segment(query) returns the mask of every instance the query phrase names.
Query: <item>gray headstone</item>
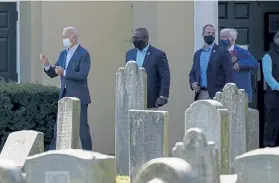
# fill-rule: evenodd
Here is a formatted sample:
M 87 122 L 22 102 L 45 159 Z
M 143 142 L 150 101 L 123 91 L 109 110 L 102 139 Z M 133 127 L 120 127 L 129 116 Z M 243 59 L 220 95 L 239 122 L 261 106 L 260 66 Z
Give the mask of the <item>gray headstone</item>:
M 168 148 L 169 150 L 168 141 L 168 111 L 160 111 L 138 110 L 130 110 L 129 113 L 130 135 L 130 161 L 129 159 L 130 165 L 130 178 L 134 183 L 134 178 L 137 172 L 143 164 L 147 162 L 152 159 L 161 157 L 168 156 Z
M 254 109 L 248 108 L 248 113 L 247 130 L 247 151 L 248 151 L 260 148 L 259 147 L 259 111 Z
M 132 109 L 137 109 L 142 110 L 146 108 L 146 88 L 147 76 L 144 68 L 139 68 L 135 61 L 129 61 L 124 68 L 119 68 L 116 75 L 116 89 L 115 124 L 115 139 L 116 145 L 115 143 L 116 153 L 116 169 L 117 175 L 129 175 L 129 130 L 128 115 L 128 111 Z
M 221 183 L 237 183 L 237 175 L 235 174 L 231 174 L 233 175 L 220 175 L 220 179 Z
M 237 157 L 236 156 L 235 163 L 235 170 L 238 176 L 238 178 L 237 183 L 277 183 L 279 179 L 279 148 L 277 147 L 275 148 L 266 148 L 253 150 Z
M 220 182 L 219 176 L 218 151 L 216 147 L 214 142 L 208 142 L 203 132 L 198 128 L 191 128 L 186 132 L 182 142 L 178 142 L 172 150 L 172 154 L 174 157 L 178 157 L 183 159 L 188 162 L 191 166 L 195 175 L 200 178 L 202 183 L 215 183 Z
M 71 149 L 69 148 L 75 149 L 79 148 L 80 144 L 80 138 L 79 134 L 80 126 L 80 111 L 81 106 L 80 101 L 78 98 L 74 97 L 63 97 L 65 98 L 60 99 L 58 103 L 58 112 L 57 127 L 56 148 L 57 150 L 62 149 Z
M 149 183 L 163 183 L 165 182 L 161 179 L 156 178 L 154 179 L 147 182 Z
M 19 167 L 23 167 L 27 157 L 30 156 L 44 152 L 44 134 L 41 132 L 34 131 L 30 130 L 22 130 L 24 131 L 19 131 L 10 133 L 1 152 L 1 153 L 0 157 L 3 158 L 11 160 Z
M 25 181 L 21 173 L 21 171 L 19 167 L 11 160 L 4 159 L 0 158 L 0 182 L 3 183 L 25 183 Z
M 230 133 L 229 114 L 228 110 L 224 108 L 222 104 L 216 101 L 212 100 L 200 100 L 192 103 L 185 113 L 185 131 L 191 128 L 200 128 L 203 132 L 208 140 L 208 141 L 212 141 L 216 143 L 216 146 L 218 150 L 218 157 L 220 168 L 219 167 L 220 173 L 226 174 L 230 173 L 231 166 L 230 161 Z
M 233 162 L 235 157 L 244 153 L 247 152 L 247 147 L 246 143 L 247 141 L 246 137 L 247 135 L 246 131 L 247 131 L 246 123 L 248 119 L 248 97 L 244 89 L 238 89 L 236 85 L 233 83 L 227 83 L 224 87 L 222 92 L 217 92 L 215 98 L 214 96 L 214 100 L 218 101 L 223 104 L 224 107 L 229 110 L 230 116 L 231 131 L 229 131 L 231 134 L 231 157 L 230 159 L 231 163 Z
M 62 150 L 58 150 L 50 151 L 37 155 L 28 158 L 25 165 L 26 175 L 26 179 L 27 183 L 115 183 L 115 159 L 113 156 L 109 156 L 95 152 L 90 151 L 86 151 L 79 149 L 64 149 Z
M 135 183 L 202 183 L 193 175 L 191 165 L 184 160 L 179 158 L 171 157 L 162 157 L 164 158 L 159 158 L 153 159 L 148 162 L 142 166 L 137 174 L 135 179 Z

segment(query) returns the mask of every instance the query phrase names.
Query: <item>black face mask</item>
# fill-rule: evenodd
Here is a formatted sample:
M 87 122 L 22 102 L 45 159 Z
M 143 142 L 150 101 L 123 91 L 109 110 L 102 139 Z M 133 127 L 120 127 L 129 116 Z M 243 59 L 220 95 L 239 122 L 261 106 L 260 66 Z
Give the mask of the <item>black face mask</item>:
M 207 35 L 205 36 L 204 37 L 204 41 L 208 44 L 212 44 L 214 42 L 215 38 L 215 37 L 211 35 Z
M 142 50 L 144 48 L 145 44 L 144 40 L 134 40 L 133 43 L 135 48 L 139 48 L 137 49 Z

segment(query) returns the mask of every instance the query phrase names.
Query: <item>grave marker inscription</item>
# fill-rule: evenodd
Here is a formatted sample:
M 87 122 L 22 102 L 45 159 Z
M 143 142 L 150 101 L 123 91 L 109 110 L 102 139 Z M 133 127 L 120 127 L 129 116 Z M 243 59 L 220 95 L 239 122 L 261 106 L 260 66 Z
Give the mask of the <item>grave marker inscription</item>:
M 24 131 L 19 131 L 10 133 L 2 150 L 0 156 L 2 158 L 8 159 L 14 161 L 15 164 L 19 167 L 23 167 L 24 164 L 27 157 L 30 156 L 44 152 L 44 135 L 42 132 L 38 132 L 30 130 L 22 130 Z

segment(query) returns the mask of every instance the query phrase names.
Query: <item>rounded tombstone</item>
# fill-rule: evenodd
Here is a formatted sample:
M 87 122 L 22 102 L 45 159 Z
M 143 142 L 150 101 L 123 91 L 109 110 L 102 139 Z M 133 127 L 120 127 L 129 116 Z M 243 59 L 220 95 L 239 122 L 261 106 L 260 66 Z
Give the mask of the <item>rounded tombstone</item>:
M 192 169 L 189 163 L 182 159 L 174 157 L 161 157 L 163 158 L 159 158 L 153 159 L 149 161 L 141 167 L 136 176 L 133 182 L 138 183 L 191 183 L 200 183 L 198 177 L 197 177 L 193 174 Z

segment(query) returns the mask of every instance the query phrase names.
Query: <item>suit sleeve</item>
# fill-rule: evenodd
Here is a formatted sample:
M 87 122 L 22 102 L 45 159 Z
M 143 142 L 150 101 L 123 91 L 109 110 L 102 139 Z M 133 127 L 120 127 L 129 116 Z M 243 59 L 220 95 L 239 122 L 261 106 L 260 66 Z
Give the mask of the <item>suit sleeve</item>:
M 225 77 L 225 81 L 226 83 L 230 83 L 233 82 L 233 66 L 231 56 L 227 50 L 223 50 L 222 57 L 222 61 L 224 72 Z
M 125 63 L 125 65 L 128 61 L 128 56 L 129 52 L 130 51 L 126 52 Z
M 59 66 L 59 61 L 60 55 L 57 61 L 54 66 L 48 65 L 50 66 L 48 70 L 47 71 L 44 67 L 44 72 L 51 78 L 57 77 L 58 76 L 55 71 L 55 67 L 58 66 Z
M 163 52 L 161 52 L 159 56 L 159 58 L 157 62 L 157 72 L 159 73 L 160 85 L 160 89 L 159 96 L 163 96 L 168 98 L 169 97 L 170 79 L 170 71 L 168 61 L 165 53 Z
M 190 87 L 193 91 L 192 85 L 195 81 L 196 83 L 195 76 L 195 60 L 196 52 L 193 57 L 193 62 L 191 70 L 189 74 L 189 81 Z
M 242 70 L 257 70 L 259 67 L 259 65 L 256 59 L 251 55 L 249 51 L 245 50 L 243 50 L 243 58 L 240 58 L 238 62 L 239 65 L 239 69 Z
M 91 64 L 91 60 L 90 56 L 88 52 L 85 52 L 82 56 L 80 62 L 80 64 L 79 71 L 75 71 L 71 69 L 68 69 L 66 74 L 65 77 L 66 79 L 77 80 L 86 80 L 88 76 Z
M 265 78 L 266 83 L 270 86 L 272 90 L 277 90 L 278 92 L 279 88 L 279 84 L 274 78 L 272 74 L 272 60 L 269 54 L 265 54 L 262 60 L 263 70 L 264 80 Z

